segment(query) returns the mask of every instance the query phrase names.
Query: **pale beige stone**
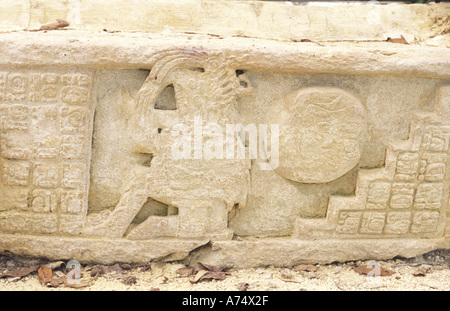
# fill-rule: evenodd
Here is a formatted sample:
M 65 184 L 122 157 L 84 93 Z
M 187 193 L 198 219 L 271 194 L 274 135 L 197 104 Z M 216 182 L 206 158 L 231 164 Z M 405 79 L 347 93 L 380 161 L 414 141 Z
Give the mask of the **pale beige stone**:
M 0 41 L 0 250 L 25 255 L 100 263 L 166 261 L 194 258 L 208 264 L 241 267 L 274 265 L 289 266 L 304 262 L 324 263 L 360 259 L 386 259 L 398 256 L 414 256 L 440 247 L 449 247 L 450 137 L 450 58 L 448 51 L 448 4 L 418 5 L 297 5 L 281 2 L 235 1 L 150 1 L 141 7 L 130 1 L 31 1 L 1 2 Z M 239 135 L 233 132 L 232 151 L 226 155 L 224 142 L 215 140 L 227 125 L 244 125 Z M 249 132 L 262 123 L 270 131 L 264 157 Z M 33 31 L 60 18 L 71 24 L 59 30 Z M 279 161 L 275 161 L 276 128 L 270 125 L 279 125 Z M 409 44 L 386 42 L 387 37 L 396 38 L 403 36 Z
M 360 101 L 350 94 L 340 89 L 336 88 L 319 86 L 300 89 L 290 93 L 270 104 L 271 108 L 267 120 L 271 123 L 280 124 L 279 141 L 280 164 L 272 168 L 284 178 L 301 183 L 324 183 L 332 181 L 342 176 L 353 168 L 359 163 L 365 141 L 366 131 L 366 113 Z
M 387 149 L 385 166 L 379 169 L 367 170 L 360 170 L 358 178 L 354 197 L 347 197 L 331 196 L 326 218 L 318 220 L 297 219 L 294 235 L 300 238 L 308 238 L 327 237 L 331 238 L 380 237 L 407 237 L 411 236 L 438 237 L 443 235 L 447 224 L 447 217 L 449 189 L 449 179 L 448 172 L 449 166 L 450 118 L 446 112 L 450 103 L 446 97 L 448 86 L 438 89 L 434 112 L 415 112 L 412 117 L 409 140 L 394 142 Z
M 445 3 L 426 6 L 420 4 L 404 5 L 395 3 L 387 5 L 380 5 L 373 2 L 349 5 L 313 3 L 309 5 L 293 2 L 209 0 L 184 0 L 176 1 L 156 0 L 146 1 L 139 5 L 132 1 L 66 0 L 47 1 L 39 0 L 8 0 L 2 2 L 2 12 L 9 12 L 2 17 L 1 24 L 3 30 L 38 29 L 41 25 L 53 22 L 57 19 L 64 19 L 70 22 L 71 29 L 87 31 L 140 31 L 154 33 L 174 33 L 191 32 L 203 34 L 256 37 L 268 39 L 295 40 L 307 39 L 316 40 L 386 40 L 388 36 L 395 37 L 402 34 L 408 39 L 412 38 L 419 41 L 439 35 L 448 28 L 448 16 L 449 4 Z

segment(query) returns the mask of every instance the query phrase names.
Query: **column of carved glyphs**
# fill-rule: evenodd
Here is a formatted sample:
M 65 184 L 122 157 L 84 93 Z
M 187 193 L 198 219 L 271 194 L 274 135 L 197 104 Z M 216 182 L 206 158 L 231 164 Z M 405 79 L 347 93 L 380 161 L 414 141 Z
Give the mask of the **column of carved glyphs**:
M 84 226 L 88 209 L 87 204 L 92 124 L 92 106 L 91 97 L 92 73 L 69 70 L 13 70 L 0 72 L 0 198 L 0 231 L 6 233 L 41 234 L 72 234 L 77 232 Z

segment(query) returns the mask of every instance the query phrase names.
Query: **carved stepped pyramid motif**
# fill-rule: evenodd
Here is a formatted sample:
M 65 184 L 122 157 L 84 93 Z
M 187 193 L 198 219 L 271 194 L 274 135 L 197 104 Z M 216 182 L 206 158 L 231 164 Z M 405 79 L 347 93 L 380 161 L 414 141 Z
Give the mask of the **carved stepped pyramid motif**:
M 49 1 L 30 6 L 28 1 L 4 0 L 0 14 L 0 251 L 21 255 L 96 263 L 198 260 L 206 264 L 237 267 L 290 266 L 305 262 L 314 263 L 416 256 L 439 248 L 450 248 L 450 63 L 448 25 L 449 4 L 410 5 L 293 5 L 289 2 L 209 0 L 147 1 L 145 8 L 134 1 Z M 41 25 L 67 19 L 67 26 L 55 29 Z M 410 45 L 385 40 L 403 35 Z
M 448 222 L 450 178 L 449 174 L 450 168 L 449 144 L 450 140 L 450 103 L 449 98 L 450 86 L 439 88 L 434 112 L 413 112 L 409 140 L 391 143 L 387 150 L 385 167 L 377 169 L 359 171 L 356 189 L 355 197 L 331 196 L 326 219 L 297 219 L 294 236 L 298 238 L 390 238 L 420 237 L 422 238 L 443 236 L 445 228 Z

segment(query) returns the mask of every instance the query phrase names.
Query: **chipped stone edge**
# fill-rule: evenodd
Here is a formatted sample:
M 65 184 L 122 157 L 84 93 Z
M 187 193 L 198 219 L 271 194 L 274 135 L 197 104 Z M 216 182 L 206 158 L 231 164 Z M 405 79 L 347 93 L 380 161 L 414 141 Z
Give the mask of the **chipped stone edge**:
M 209 243 L 209 239 L 195 240 L 162 240 L 134 241 L 123 239 L 91 238 L 82 238 L 46 236 L 16 235 L 0 234 L 0 253 L 10 253 L 21 256 L 39 258 L 44 258 L 52 260 L 76 260 L 82 263 L 91 263 L 110 264 L 118 262 L 135 263 L 143 264 L 152 261 L 160 260 L 169 261 L 182 260 L 192 251 Z
M 303 263 L 315 263 L 324 264 L 357 260 L 385 260 L 397 257 L 410 258 L 437 249 L 450 247 L 449 243 L 444 238 L 432 239 L 382 239 L 338 240 L 332 239 L 311 241 L 286 238 L 270 238 L 262 240 L 227 241 L 187 240 L 168 239 L 160 240 L 137 241 L 97 238 L 77 238 L 41 236 L 25 236 L 0 234 L 0 253 L 11 253 L 16 255 L 54 260 L 76 260 L 84 264 L 92 263 L 111 264 L 118 262 L 125 262 L 135 264 L 142 264 L 159 260 L 167 262 L 172 261 L 188 260 L 190 255 L 197 261 L 208 264 L 225 267 L 244 268 L 271 266 L 288 267 Z M 208 251 L 200 251 L 209 244 Z M 198 255 L 192 254 L 198 251 Z

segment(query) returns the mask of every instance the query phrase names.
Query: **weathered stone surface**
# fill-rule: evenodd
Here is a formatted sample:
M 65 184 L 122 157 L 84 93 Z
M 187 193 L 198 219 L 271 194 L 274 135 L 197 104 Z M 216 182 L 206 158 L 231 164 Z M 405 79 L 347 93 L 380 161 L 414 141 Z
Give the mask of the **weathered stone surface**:
M 366 136 L 366 114 L 363 106 L 354 96 L 338 88 L 318 86 L 300 89 L 290 93 L 272 103 L 267 119 L 272 123 L 280 124 L 279 141 L 280 162 L 274 169 L 280 176 L 293 181 L 303 183 L 324 183 L 332 181 L 342 176 L 353 168 L 359 163 Z
M 31 255 L 42 258 L 70 260 L 75 260 L 85 263 L 97 263 L 110 264 L 118 262 L 135 263 L 145 263 L 151 260 L 182 260 L 188 256 L 191 251 L 208 244 L 208 240 L 170 240 L 132 241 L 124 239 L 107 239 L 103 238 L 95 239 L 85 239 L 66 237 L 42 236 L 32 236 L 2 235 L 0 251 L 5 251 L 20 255 L 29 256 Z
M 84 1 L 70 0 L 57 0 L 49 2 L 41 0 L 6 0 L 1 3 L 0 28 L 6 31 L 29 29 L 39 29 L 42 25 L 54 22 L 58 19 L 64 19 L 70 22 L 70 29 L 89 31 L 139 31 L 170 34 L 187 32 L 205 34 L 257 37 L 266 39 L 289 40 L 313 39 L 320 40 L 385 40 L 389 37 L 399 37 L 402 33 L 407 39 L 425 40 L 442 34 L 448 27 L 448 4 L 425 6 L 420 4 L 406 5 L 399 4 L 379 5 L 374 2 L 353 5 L 331 4 L 325 6 L 318 2 L 307 5 L 297 2 L 205 0 L 184 0 L 176 1 L 156 0 L 146 1 L 144 5 L 137 5 L 131 1 L 110 1 L 106 2 L 97 0 Z
M 433 237 L 442 236 L 446 227 L 450 184 L 449 166 L 450 119 L 447 113 L 449 103 L 446 98 L 447 86 L 439 90 L 436 100 L 434 112 L 415 112 L 412 117 L 409 139 L 405 141 L 394 142 L 387 148 L 386 161 L 384 167 L 379 169 L 365 170 L 360 170 L 358 178 L 354 197 L 347 197 L 331 196 L 326 219 L 314 220 L 297 219 L 295 235 L 300 238 L 334 237 L 351 238 L 368 236 L 377 237 L 406 237 L 410 236 Z
M 375 258 L 379 260 L 388 259 L 398 256 L 408 258 L 445 246 L 443 239 L 423 239 L 419 240 L 413 239 L 366 239 L 332 240 L 326 239 L 313 241 L 281 238 L 264 239 L 248 241 L 212 242 L 211 251 L 204 254 L 198 259 L 207 264 L 213 264 L 240 268 L 260 266 L 292 266 L 303 263 L 326 263 L 359 260 L 367 260 Z M 245 256 L 241 255 L 244 251 Z
M 103 263 L 185 259 L 194 250 L 202 249 L 195 255 L 205 263 L 243 267 L 266 265 L 289 266 L 301 263 L 407 257 L 450 245 L 450 86 L 450 60 L 448 50 L 448 4 L 420 5 L 389 5 L 303 6 L 258 1 L 183 1 L 175 3 L 151 0 L 144 9 L 126 1 L 100 2 L 56 1 L 51 5 L 42 1 L 3 1 L 0 16 L 0 119 L 0 250 L 25 255 Z M 60 18 L 71 24 L 60 29 L 33 31 Z M 387 43 L 386 38 L 404 36 L 410 44 Z M 349 18 L 349 24 L 339 21 L 343 15 Z M 93 11 L 104 17 L 96 21 Z
M 2 164 L 2 184 L 1 191 L 7 199 L 0 201 L 1 217 L 1 232 L 35 234 L 70 233 L 83 228 L 88 208 L 87 201 L 89 186 L 89 174 L 93 112 L 91 97 L 92 89 L 92 73 L 73 70 L 9 70 L 0 73 L 3 88 L 0 97 L 1 120 L 0 149 Z

